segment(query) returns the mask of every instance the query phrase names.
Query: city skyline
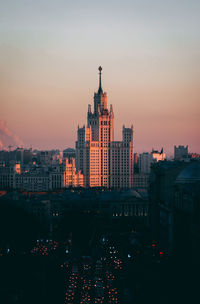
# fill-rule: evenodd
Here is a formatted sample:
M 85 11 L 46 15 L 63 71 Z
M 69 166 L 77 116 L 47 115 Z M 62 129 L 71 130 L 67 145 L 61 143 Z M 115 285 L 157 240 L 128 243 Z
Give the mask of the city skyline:
M 199 298 L 196 276 L 200 267 L 200 135 L 200 0 L 194 0 L 25 0 L 0 0 L 0 270 L 0 303 L 51 304 L 113 304 L 180 303 L 186 300 L 190 303 Z
M 135 132 L 135 151 L 139 153 L 163 148 L 168 155 L 173 153 L 174 145 L 188 145 L 190 152 L 200 153 L 198 132 L 199 128 L 199 80 L 200 22 L 198 17 L 199 5 L 198 1 L 181 2 L 181 11 L 179 1 L 170 1 L 164 4 L 157 1 L 151 1 L 151 8 L 146 1 L 125 1 L 123 7 L 120 1 L 101 2 L 101 5 L 95 1 L 77 2 L 77 6 L 67 1 L 38 1 L 37 4 L 30 1 L 1 1 L 0 50 L 1 80 L 1 120 L 6 122 L 8 127 L 24 142 L 25 146 L 40 149 L 49 149 L 75 147 L 77 125 L 86 123 L 82 114 L 87 110 L 87 104 L 91 103 L 93 92 L 97 89 L 96 68 L 101 64 L 104 69 L 102 87 L 108 94 L 109 103 L 114 104 L 115 118 L 115 140 L 121 139 L 121 130 L 124 120 L 128 126 L 133 123 Z

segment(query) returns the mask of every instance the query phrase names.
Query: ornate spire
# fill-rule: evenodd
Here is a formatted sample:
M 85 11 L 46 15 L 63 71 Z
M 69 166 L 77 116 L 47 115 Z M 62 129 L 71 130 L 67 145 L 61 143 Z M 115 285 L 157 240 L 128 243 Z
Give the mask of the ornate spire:
M 101 85 L 101 74 L 102 68 L 100 65 L 98 69 L 99 71 L 99 85 L 98 94 L 104 93 L 103 92 Z

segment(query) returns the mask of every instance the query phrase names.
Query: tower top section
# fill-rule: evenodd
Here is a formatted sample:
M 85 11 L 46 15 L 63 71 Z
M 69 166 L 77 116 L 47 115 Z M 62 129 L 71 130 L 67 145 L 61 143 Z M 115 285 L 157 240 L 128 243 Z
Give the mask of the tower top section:
M 102 94 L 103 92 L 101 82 L 101 74 L 102 68 L 100 65 L 98 69 L 99 71 L 99 85 L 98 94 Z
M 106 92 L 103 92 L 101 81 L 101 79 L 102 67 L 100 66 L 98 67 L 99 75 L 99 86 L 98 91 L 94 93 L 94 115 L 97 116 L 104 114 L 108 115 L 109 113 L 108 109 L 107 108 L 107 96 Z M 90 110 L 90 108 L 88 112 L 90 116 L 92 114 Z

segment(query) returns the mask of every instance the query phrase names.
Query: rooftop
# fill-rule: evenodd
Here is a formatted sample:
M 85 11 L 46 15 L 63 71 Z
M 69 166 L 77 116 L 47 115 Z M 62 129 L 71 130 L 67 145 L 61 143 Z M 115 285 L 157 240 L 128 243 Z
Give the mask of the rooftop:
M 181 183 L 190 182 L 188 183 L 200 181 L 200 161 L 194 161 L 183 169 L 179 174 L 176 180 L 176 182 Z

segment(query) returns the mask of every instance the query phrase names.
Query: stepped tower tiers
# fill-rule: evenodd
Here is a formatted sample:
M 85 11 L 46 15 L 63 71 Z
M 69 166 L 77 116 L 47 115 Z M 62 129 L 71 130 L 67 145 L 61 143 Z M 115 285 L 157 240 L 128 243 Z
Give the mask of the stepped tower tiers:
M 105 91 L 103 93 L 101 76 L 102 74 L 102 67 L 98 67 L 99 73 L 99 86 L 98 90 L 94 95 L 94 101 L 93 112 L 91 104 L 88 105 L 87 122 L 87 127 L 80 128 L 78 127 L 76 147 L 76 170 L 81 171 L 84 176 L 84 183 L 85 187 L 104 187 L 108 188 L 113 187 L 118 187 L 129 188 L 132 184 L 132 178 L 129 176 L 133 174 L 132 166 L 133 160 L 132 161 L 133 149 L 133 127 L 130 129 L 123 127 L 123 140 L 120 145 L 119 142 L 114 143 L 114 114 L 112 105 L 110 105 L 110 109 L 107 108 L 107 95 Z M 116 158 L 113 149 L 122 155 L 119 164 Z M 118 170 L 118 166 L 123 167 L 123 170 Z M 118 172 L 124 176 L 118 176 L 117 172 Z M 115 160 L 111 160 L 111 154 L 114 159 Z
M 92 140 L 95 141 L 100 141 L 106 143 L 114 140 L 114 117 L 113 108 L 111 104 L 110 107 L 110 111 L 108 110 L 107 105 L 107 93 L 103 91 L 101 81 L 101 73 L 102 69 L 100 65 L 99 70 L 99 87 L 97 93 L 94 93 L 94 111 L 92 114 L 92 110 L 91 105 L 88 105 L 87 128 L 91 127 L 92 135 Z

